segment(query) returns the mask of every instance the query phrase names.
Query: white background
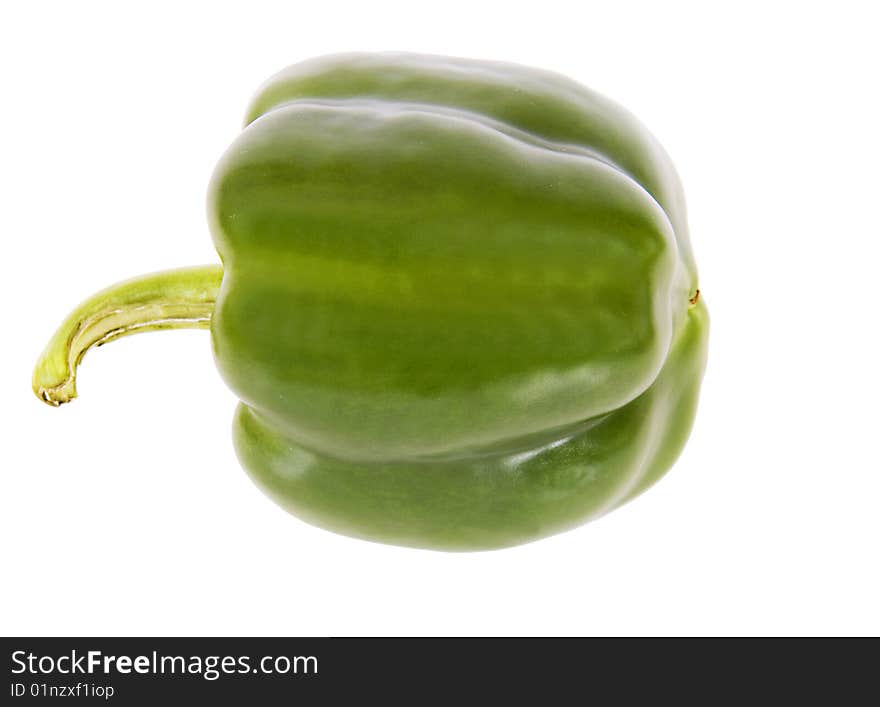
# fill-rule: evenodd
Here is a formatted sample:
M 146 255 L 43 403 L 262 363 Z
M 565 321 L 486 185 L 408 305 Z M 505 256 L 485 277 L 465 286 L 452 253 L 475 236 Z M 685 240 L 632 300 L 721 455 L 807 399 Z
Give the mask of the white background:
M 880 197 L 877 19 L 868 3 L 737 3 L 722 11 L 709 3 L 249 2 L 236 3 L 14 3 L 4 8 L 0 61 L 0 192 L 2 339 L 1 355 L 0 630 L 5 634 L 266 634 L 333 635 L 388 634 L 880 634 L 880 465 L 878 461 Z M 206 225 L 204 195 L 215 161 L 236 135 L 248 98 L 263 80 L 289 63 L 333 51 L 398 49 L 515 61 L 561 71 L 621 102 L 639 116 L 669 149 L 685 184 L 702 289 L 714 322 L 703 398 L 690 443 L 669 475 L 634 503 L 576 531 L 525 546 L 491 553 L 449 554 L 377 545 L 330 534 L 289 517 L 258 491 L 237 464 L 229 435 L 234 399 L 215 371 L 207 332 L 175 332 L 128 338 L 88 355 L 79 375 L 79 400 L 58 410 L 39 404 L 30 391 L 31 367 L 51 332 L 73 305 L 93 291 L 134 274 L 216 260 Z

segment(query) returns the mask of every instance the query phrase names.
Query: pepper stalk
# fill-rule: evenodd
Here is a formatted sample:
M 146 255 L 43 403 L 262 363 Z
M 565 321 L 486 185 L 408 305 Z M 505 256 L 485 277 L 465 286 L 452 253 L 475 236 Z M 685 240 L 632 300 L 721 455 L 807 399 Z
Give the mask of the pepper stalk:
M 80 304 L 62 323 L 39 358 L 32 379 L 33 392 L 47 404 L 56 407 L 76 397 L 76 370 L 86 352 L 91 348 L 131 334 L 164 329 L 209 329 L 223 274 L 221 265 L 207 265 L 153 273 L 119 283 L 97 293 Z

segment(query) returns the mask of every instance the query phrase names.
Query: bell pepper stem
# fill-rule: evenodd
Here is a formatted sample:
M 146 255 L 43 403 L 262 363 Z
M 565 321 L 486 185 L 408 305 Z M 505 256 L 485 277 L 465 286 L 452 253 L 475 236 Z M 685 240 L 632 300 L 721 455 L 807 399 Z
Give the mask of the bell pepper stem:
M 76 397 L 76 370 L 88 349 L 130 334 L 156 330 L 190 328 L 208 329 L 223 275 L 222 266 L 210 265 L 161 272 L 138 277 L 112 286 L 90 297 L 76 308 L 64 321 L 53 336 L 37 362 L 32 379 L 33 390 L 40 399 L 52 406 L 58 406 Z

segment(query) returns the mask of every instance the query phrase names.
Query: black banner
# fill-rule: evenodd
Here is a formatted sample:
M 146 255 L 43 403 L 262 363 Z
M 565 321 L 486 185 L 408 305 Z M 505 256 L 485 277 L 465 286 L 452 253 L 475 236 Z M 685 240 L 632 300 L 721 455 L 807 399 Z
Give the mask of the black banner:
M 458 704 L 510 698 L 540 704 L 629 703 L 647 696 L 655 700 L 700 699 L 710 704 L 720 698 L 790 700 L 797 692 L 838 704 L 848 696 L 860 702 L 877 693 L 869 680 L 880 658 L 877 641 L 850 642 L 845 648 L 842 641 L 751 640 L 515 639 L 290 639 L 224 638 L 210 639 L 134 638 L 19 639 L 0 640 L 5 655 L 7 684 L 3 687 L 3 704 L 93 704 L 132 705 L 216 700 L 244 704 L 338 704 L 342 699 L 400 704 L 447 701 Z

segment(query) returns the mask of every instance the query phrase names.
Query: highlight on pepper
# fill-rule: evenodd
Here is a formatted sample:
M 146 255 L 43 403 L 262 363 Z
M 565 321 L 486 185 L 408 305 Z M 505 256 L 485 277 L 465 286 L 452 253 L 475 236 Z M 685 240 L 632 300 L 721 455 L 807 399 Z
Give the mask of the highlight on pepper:
M 128 334 L 170 328 L 209 328 L 217 365 L 227 385 L 241 398 L 232 430 L 239 460 L 261 490 L 304 521 L 344 534 L 387 543 L 447 550 L 478 550 L 517 545 L 572 528 L 624 504 L 658 480 L 680 455 L 693 423 L 707 351 L 708 316 L 689 239 L 683 194 L 678 176 L 663 148 L 629 112 L 565 76 L 512 64 L 398 53 L 325 56 L 291 66 L 264 83 L 250 104 L 242 131 L 219 161 L 208 189 L 208 222 L 221 263 L 146 275 L 105 289 L 77 307 L 53 336 L 34 369 L 33 390 L 46 403 L 59 406 L 76 396 L 76 369 L 88 349 Z

